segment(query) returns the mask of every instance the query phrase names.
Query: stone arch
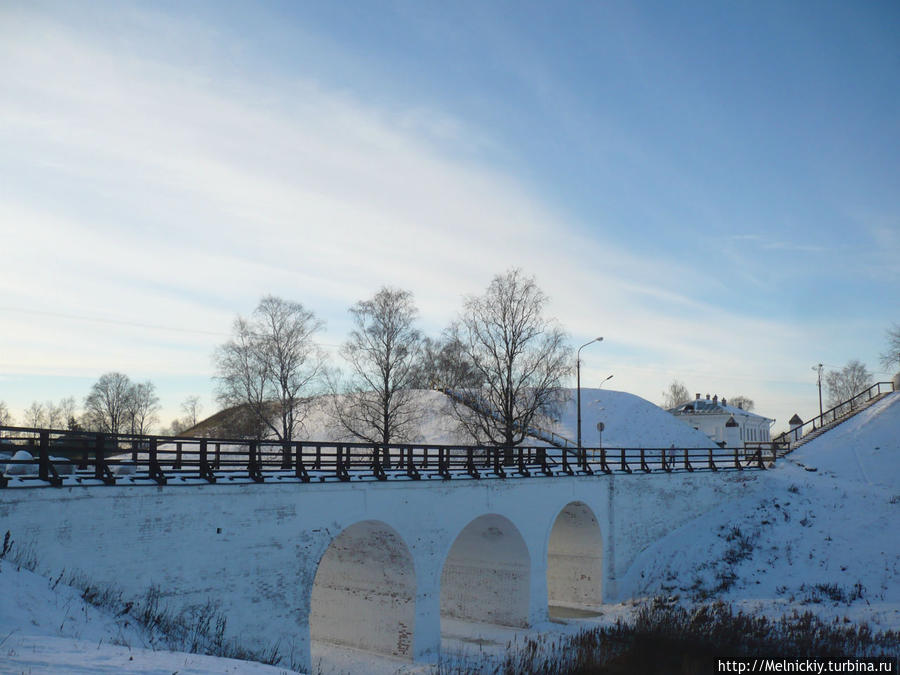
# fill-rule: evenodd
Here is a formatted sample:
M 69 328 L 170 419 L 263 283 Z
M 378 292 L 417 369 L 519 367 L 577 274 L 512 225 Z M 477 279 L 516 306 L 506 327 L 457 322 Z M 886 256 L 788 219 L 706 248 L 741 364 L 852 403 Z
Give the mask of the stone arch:
M 455 539 L 445 559 L 440 579 L 440 602 L 441 616 L 471 621 L 521 627 L 528 626 L 531 562 L 527 546 L 519 530 L 508 518 L 495 514 L 485 514 L 471 521 Z
M 370 520 L 358 522 L 346 528 L 332 541 L 319 562 L 311 591 L 309 622 L 311 639 L 385 654 L 396 657 L 412 659 L 415 617 L 416 577 L 412 555 L 402 538 L 393 528 L 381 521 Z
M 575 501 L 566 505 L 555 517 L 549 537 L 547 559 L 547 577 L 548 605 L 583 608 L 597 607 L 602 604 L 603 556 L 603 545 L 602 534 L 595 514 L 588 505 L 580 501 Z

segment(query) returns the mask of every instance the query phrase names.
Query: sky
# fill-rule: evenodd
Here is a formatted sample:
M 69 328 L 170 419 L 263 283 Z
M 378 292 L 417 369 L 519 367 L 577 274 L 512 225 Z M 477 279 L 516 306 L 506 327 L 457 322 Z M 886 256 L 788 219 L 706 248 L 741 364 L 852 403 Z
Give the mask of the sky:
M 165 426 L 188 395 L 200 395 L 205 414 L 216 411 L 213 351 L 228 339 L 235 316 L 247 316 L 267 293 L 304 304 L 327 324 L 318 338 L 340 368 L 337 349 L 350 329 L 349 307 L 389 284 L 414 293 L 423 332 L 436 337 L 460 312 L 465 297 L 483 292 L 494 275 L 520 266 L 550 298 L 545 311 L 566 329 L 574 348 L 601 334 L 605 340 L 582 351 L 582 384 L 628 391 L 660 404 L 665 387 L 677 377 L 693 392 L 750 397 L 779 430 L 794 412 L 807 419 L 818 411 L 815 363 L 833 369 L 859 358 L 883 381 L 892 375 L 877 363 L 889 328 L 900 320 L 900 6 L 892 2 L 341 2 L 0 2 L 0 397 L 19 420 L 30 402 L 84 397 L 100 374 L 116 370 L 157 385 Z

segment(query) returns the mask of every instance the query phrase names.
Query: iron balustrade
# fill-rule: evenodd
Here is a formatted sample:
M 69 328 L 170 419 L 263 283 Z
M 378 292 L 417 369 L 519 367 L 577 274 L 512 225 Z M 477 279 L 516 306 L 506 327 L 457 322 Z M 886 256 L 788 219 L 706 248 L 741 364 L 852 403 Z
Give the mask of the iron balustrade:
M 555 447 L 430 444 L 377 444 L 353 442 L 324 442 L 113 434 L 6 426 L 0 428 L 0 452 L 11 456 L 20 450 L 27 450 L 33 459 L 0 459 L 0 487 L 9 487 L 13 477 L 17 487 L 97 485 L 160 485 L 170 483 L 200 483 L 293 481 L 298 483 L 405 480 L 441 480 L 589 475 L 595 474 L 676 472 L 763 469 L 775 462 L 779 444 L 761 444 L 745 448 L 604 448 L 560 449 Z

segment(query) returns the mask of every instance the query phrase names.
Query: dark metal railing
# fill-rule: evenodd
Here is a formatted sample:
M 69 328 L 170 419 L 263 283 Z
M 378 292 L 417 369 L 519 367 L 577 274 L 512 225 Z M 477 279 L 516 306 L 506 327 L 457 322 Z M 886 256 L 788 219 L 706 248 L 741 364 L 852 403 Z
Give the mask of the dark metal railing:
M 0 458 L 0 487 L 8 487 L 12 478 L 17 486 L 60 486 L 118 484 L 214 483 L 240 480 L 245 481 L 348 482 L 354 480 L 472 479 L 541 476 L 545 477 L 620 473 L 678 472 L 763 469 L 777 457 L 775 444 L 750 448 L 593 448 L 564 450 L 553 447 L 501 447 L 482 445 L 410 444 L 387 445 L 364 443 L 260 440 L 94 433 L 18 427 L 0 427 L 0 451 L 9 458 Z
M 842 402 L 817 416 L 800 425 L 780 434 L 776 439 L 784 442 L 795 443 L 801 440 L 807 435 L 840 421 L 854 413 L 866 403 L 879 396 L 894 391 L 892 382 L 881 381 L 874 384 L 847 400 Z

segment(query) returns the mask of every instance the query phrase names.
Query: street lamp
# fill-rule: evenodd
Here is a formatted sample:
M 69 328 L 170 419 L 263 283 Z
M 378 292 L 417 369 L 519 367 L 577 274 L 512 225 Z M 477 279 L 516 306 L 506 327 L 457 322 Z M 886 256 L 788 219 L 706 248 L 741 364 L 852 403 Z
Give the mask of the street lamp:
M 580 380 L 580 351 L 585 347 L 595 342 L 599 342 L 603 340 L 602 336 L 594 339 L 584 344 L 577 350 L 576 361 L 577 385 L 577 447 L 580 451 L 582 447 L 581 422 L 581 403 Z
M 817 371 L 818 375 L 818 389 L 820 412 L 820 424 L 823 413 L 822 396 L 822 380 L 823 364 L 819 363 L 819 364 L 812 366 L 812 370 Z

